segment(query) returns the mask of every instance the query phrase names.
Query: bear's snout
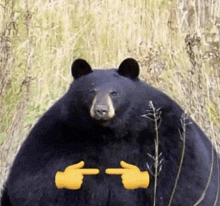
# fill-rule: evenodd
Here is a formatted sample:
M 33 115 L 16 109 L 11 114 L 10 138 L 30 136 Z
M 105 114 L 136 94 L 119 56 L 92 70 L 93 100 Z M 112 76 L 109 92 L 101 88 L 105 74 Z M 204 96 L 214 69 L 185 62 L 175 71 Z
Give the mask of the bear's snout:
M 112 100 L 108 94 L 106 94 L 100 93 L 96 95 L 92 103 L 91 109 L 90 110 L 90 114 L 93 119 L 100 121 L 107 121 L 111 119 L 115 116 L 115 111 Z
M 95 115 L 99 116 L 100 118 L 104 118 L 108 113 L 108 106 L 106 105 L 97 105 L 95 109 Z

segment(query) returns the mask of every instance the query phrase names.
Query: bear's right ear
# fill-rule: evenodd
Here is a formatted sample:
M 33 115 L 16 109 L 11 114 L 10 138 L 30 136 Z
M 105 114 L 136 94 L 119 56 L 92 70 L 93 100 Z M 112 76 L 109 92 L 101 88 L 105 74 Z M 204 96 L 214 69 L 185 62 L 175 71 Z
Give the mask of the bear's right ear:
M 91 66 L 87 63 L 88 62 L 82 59 L 79 59 L 75 60 L 72 64 L 71 69 L 72 75 L 74 78 L 75 79 L 76 79 L 84 75 L 88 74 L 92 72 Z

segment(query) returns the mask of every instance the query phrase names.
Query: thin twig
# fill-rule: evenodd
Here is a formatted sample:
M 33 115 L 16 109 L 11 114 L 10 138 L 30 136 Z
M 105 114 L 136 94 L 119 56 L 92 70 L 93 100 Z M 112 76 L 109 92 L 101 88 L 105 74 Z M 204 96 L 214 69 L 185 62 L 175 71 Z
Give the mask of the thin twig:
M 141 115 L 153 121 L 154 121 L 155 137 L 154 141 L 155 145 L 155 152 L 154 156 L 148 154 L 154 161 L 154 172 L 151 170 L 150 169 L 151 175 L 152 173 L 155 178 L 154 181 L 154 197 L 153 206 L 156 206 L 157 187 L 158 176 L 162 169 L 162 165 L 163 159 L 159 160 L 162 154 L 161 152 L 159 155 L 159 129 L 161 122 L 161 113 L 160 108 L 156 109 L 153 104 L 152 101 L 149 101 L 149 104 L 150 110 L 146 111 L 149 112 L 145 115 Z M 147 163 L 147 165 L 149 169 L 149 165 Z M 158 122 L 159 120 L 159 124 Z
M 168 206 L 171 206 L 173 199 L 176 189 L 180 174 L 181 170 L 182 170 L 182 166 L 185 153 L 185 149 L 186 137 L 186 127 L 187 123 L 186 122 L 187 118 L 187 114 L 185 113 L 183 113 L 181 119 L 181 123 L 183 131 L 182 135 L 179 129 L 179 131 L 181 139 L 183 142 L 182 150 L 181 159 L 177 175 L 175 181 L 174 185 L 170 199 Z M 189 122 L 188 124 L 190 124 Z
M 219 197 L 220 187 L 220 172 L 219 157 L 217 153 L 217 164 L 218 176 L 217 174 L 218 179 L 217 177 L 218 185 L 217 192 L 215 201 L 213 206 L 217 206 L 217 204 L 219 201 L 218 202 Z
M 206 186 L 203 192 L 200 197 L 197 201 L 193 206 L 196 206 L 200 204 L 204 198 L 207 190 L 209 186 L 211 179 L 213 170 L 214 160 L 214 148 L 212 145 L 212 159 L 210 172 Z

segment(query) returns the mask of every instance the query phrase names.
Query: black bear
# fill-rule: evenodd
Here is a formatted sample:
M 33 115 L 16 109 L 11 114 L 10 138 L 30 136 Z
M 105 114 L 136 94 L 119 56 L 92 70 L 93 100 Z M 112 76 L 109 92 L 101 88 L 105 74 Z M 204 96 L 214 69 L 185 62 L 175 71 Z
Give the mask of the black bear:
M 118 69 L 100 70 L 92 70 L 89 64 L 84 60 L 78 59 L 73 62 L 71 70 L 74 80 L 66 94 L 60 99 L 43 115 L 32 129 L 17 155 L 13 163 L 2 193 L 1 206 L 136 206 L 191 206 L 195 205 L 204 206 L 220 206 L 220 198 L 219 156 L 208 139 L 196 124 L 183 111 L 174 101 L 158 90 L 139 80 L 139 66 L 136 60 L 128 58 L 121 63 Z M 138 180 L 129 185 L 127 181 L 136 177 L 135 173 L 125 180 L 124 171 L 134 171 L 145 176 L 146 181 Z M 78 182 L 73 182 L 74 176 L 61 174 L 72 171 L 81 171 Z

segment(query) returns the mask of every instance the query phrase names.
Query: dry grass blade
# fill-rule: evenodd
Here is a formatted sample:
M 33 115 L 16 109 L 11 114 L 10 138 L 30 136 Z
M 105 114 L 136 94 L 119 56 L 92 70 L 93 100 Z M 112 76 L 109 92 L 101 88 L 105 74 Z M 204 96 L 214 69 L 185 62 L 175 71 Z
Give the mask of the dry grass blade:
M 218 188 L 216 198 L 213 206 L 219 206 L 217 205 L 219 201 L 220 186 L 220 168 L 219 161 L 220 161 L 218 158 L 217 162 L 218 172 L 218 181 L 217 179 L 218 183 Z
M 171 195 L 168 205 L 169 206 L 171 206 L 174 196 L 177 186 L 180 174 L 181 171 L 184 158 L 185 151 L 186 139 L 186 128 L 187 124 L 188 124 L 190 123 L 186 123 L 187 119 L 187 114 L 185 113 L 183 113 L 181 119 L 182 131 L 183 129 L 182 135 L 180 131 L 179 130 L 180 136 L 180 137 L 183 143 L 181 156 L 180 165 L 179 165 L 177 174 L 174 185 Z
M 210 171 L 209 176 L 207 182 L 207 183 L 203 192 L 198 200 L 193 206 L 196 206 L 200 204 L 204 198 L 207 190 L 209 186 L 211 179 L 213 170 L 214 158 L 214 154 L 215 150 L 213 146 L 212 148 L 212 159 Z
M 149 167 L 147 163 L 147 165 L 150 172 L 154 177 L 154 195 L 153 206 L 156 206 L 157 190 L 157 186 L 158 176 L 162 169 L 162 165 L 163 159 L 159 160 L 162 155 L 162 153 L 159 153 L 159 129 L 161 121 L 161 113 L 160 108 L 156 109 L 154 106 L 152 101 L 149 101 L 149 108 L 151 109 L 146 111 L 149 112 L 145 115 L 143 115 L 141 116 L 149 119 L 154 122 L 155 137 L 154 141 L 155 147 L 155 151 L 154 155 L 148 154 L 148 156 L 152 158 L 154 161 L 154 173 Z

